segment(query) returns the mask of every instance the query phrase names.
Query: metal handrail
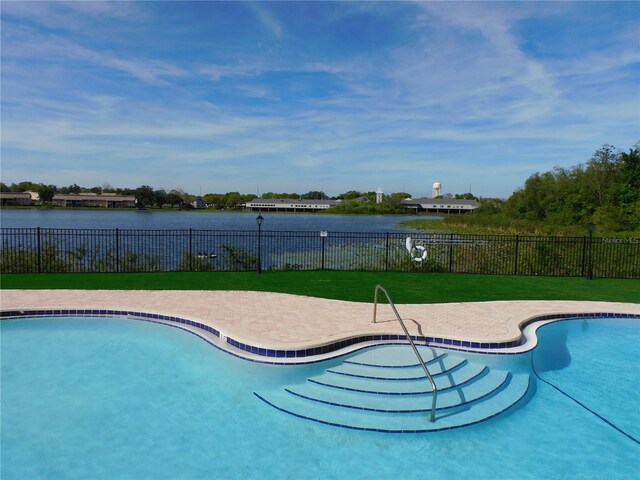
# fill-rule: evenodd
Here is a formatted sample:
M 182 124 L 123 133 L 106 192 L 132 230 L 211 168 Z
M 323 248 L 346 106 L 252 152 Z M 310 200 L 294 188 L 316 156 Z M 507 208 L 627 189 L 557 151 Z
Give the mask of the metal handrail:
M 376 323 L 376 318 L 378 298 L 378 291 L 382 290 L 385 295 L 411 346 L 431 385 L 433 394 L 430 421 L 435 422 L 435 414 L 437 398 L 437 388 L 434 380 L 424 362 L 404 323 L 388 293 L 385 288 L 380 285 L 376 285 L 375 289 L 374 298 L 373 323 Z

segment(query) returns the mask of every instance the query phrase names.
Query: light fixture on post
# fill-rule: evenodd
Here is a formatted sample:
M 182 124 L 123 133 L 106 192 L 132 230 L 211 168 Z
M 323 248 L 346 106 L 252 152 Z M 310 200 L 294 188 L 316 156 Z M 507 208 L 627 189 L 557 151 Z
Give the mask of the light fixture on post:
M 256 217 L 256 221 L 258 226 L 258 248 L 257 269 L 257 273 L 260 274 L 262 273 L 261 264 L 261 227 L 264 220 L 262 216 L 259 211 L 259 215 Z

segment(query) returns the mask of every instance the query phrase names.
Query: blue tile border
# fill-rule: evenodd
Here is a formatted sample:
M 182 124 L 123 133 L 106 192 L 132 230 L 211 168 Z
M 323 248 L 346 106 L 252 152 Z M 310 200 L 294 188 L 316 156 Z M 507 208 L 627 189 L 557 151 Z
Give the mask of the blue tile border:
M 226 343 L 238 349 L 262 357 L 271 358 L 275 361 L 266 361 L 247 358 L 213 344 L 204 337 L 200 337 L 217 348 L 238 357 L 262 363 L 283 364 L 293 364 L 285 360 L 289 358 L 310 358 L 308 362 L 298 362 L 294 364 L 313 363 L 326 359 L 310 359 L 318 355 L 333 353 L 347 347 L 366 342 L 385 341 L 406 342 L 404 335 L 381 334 L 353 337 L 322 346 L 293 350 L 269 349 L 240 342 L 226 335 Z M 208 325 L 175 316 L 120 310 L 88 309 L 56 309 L 54 310 L 8 310 L 0 311 L 0 320 L 21 318 L 54 317 L 108 317 L 127 318 L 158 323 L 157 321 L 170 322 L 165 324 L 195 334 L 189 330 L 179 327 L 182 324 L 197 328 L 220 338 L 220 331 Z M 477 353 L 510 355 L 522 353 L 503 351 L 522 345 L 523 336 L 516 340 L 505 342 L 488 343 L 458 340 L 437 337 L 411 336 L 413 340 L 421 345 L 432 346 L 438 348 Z M 561 314 L 552 314 L 533 317 L 520 325 L 520 330 L 533 323 L 542 321 L 593 318 L 629 318 L 640 319 L 640 315 L 633 314 L 600 312 L 598 313 Z

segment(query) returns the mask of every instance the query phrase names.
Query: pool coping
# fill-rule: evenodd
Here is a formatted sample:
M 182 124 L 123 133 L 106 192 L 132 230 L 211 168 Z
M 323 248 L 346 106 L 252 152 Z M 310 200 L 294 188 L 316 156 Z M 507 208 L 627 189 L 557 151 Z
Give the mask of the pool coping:
M 30 290 L 0 290 L 3 302 L 0 320 L 30 317 L 115 317 L 149 321 L 176 327 L 199 336 L 212 345 L 233 355 L 253 361 L 278 364 L 297 364 L 315 362 L 343 355 L 373 345 L 393 343 L 407 343 L 404 334 L 392 328 L 396 324 L 372 324 L 366 318 L 366 324 L 359 318 L 355 330 L 362 329 L 361 333 L 336 335 L 318 334 L 315 342 L 278 344 L 258 341 L 254 338 L 245 338 L 240 331 L 234 331 L 231 325 L 216 325 L 215 309 L 202 321 L 198 316 L 155 312 L 147 308 L 97 308 L 101 302 L 96 301 L 95 307 L 63 308 L 78 297 L 78 291 L 59 290 L 51 291 L 60 297 L 56 308 L 42 299 L 50 297 Z M 411 335 L 416 344 L 460 351 L 495 354 L 519 354 L 533 349 L 537 343 L 536 329 L 545 323 L 573 318 L 640 318 L 640 305 L 599 302 L 515 302 L 486 302 L 455 304 L 397 305 L 400 310 L 431 313 L 435 310 L 452 312 L 450 333 L 436 335 L 424 334 Z M 474 310 L 512 315 L 514 311 L 520 313 L 519 318 L 508 318 L 509 331 L 488 340 L 456 338 L 456 324 L 461 322 L 460 310 L 473 314 Z M 285 304 L 293 302 L 298 309 L 307 299 L 316 308 L 320 305 L 327 305 L 326 315 L 338 306 L 347 309 L 358 302 L 343 302 L 283 294 L 253 293 L 250 298 L 275 300 L 276 311 L 285 317 Z M 269 326 L 271 316 L 264 314 L 266 327 L 287 328 L 280 325 L 282 318 L 276 315 Z M 371 308 L 372 304 L 356 304 L 356 310 L 361 314 Z M 118 295 L 108 295 L 110 304 L 118 305 Z M 177 291 L 163 291 L 165 298 L 181 293 Z M 421 332 L 422 321 L 413 321 Z M 137 297 L 144 295 L 144 291 L 137 291 Z M 238 292 L 238 298 L 246 298 Z M 27 309 L 22 305 L 34 305 Z M 513 335 L 514 326 L 518 335 Z M 380 332 L 370 332 L 377 328 Z

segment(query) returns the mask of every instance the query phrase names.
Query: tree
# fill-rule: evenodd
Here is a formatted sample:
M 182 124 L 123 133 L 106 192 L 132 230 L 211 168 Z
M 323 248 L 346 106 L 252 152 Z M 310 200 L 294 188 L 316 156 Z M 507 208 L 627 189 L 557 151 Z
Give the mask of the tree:
M 467 192 L 469 193 L 459 194 L 455 194 L 455 199 L 475 200 L 477 200 L 479 199 L 472 194 L 473 193 Z
M 601 230 L 613 232 L 640 228 L 640 153 L 637 148 L 618 154 L 611 145 L 605 145 L 598 149 L 586 164 L 568 168 L 555 167 L 551 172 L 536 173 L 527 179 L 523 188 L 516 190 L 505 203 L 502 209 L 506 216 L 554 225 L 587 225 L 591 222 L 598 224 Z M 480 210 L 475 213 L 482 214 L 484 210 Z
M 339 196 L 341 198 L 345 200 L 353 200 L 358 198 L 362 196 L 361 192 L 355 191 L 349 191 Z
M 146 185 L 142 185 L 136 189 L 134 195 L 139 206 L 143 207 L 153 205 L 154 203 L 154 191 L 152 187 Z
M 225 195 L 226 199 L 226 200 L 225 204 L 227 208 L 234 208 L 239 205 L 243 203 L 243 199 L 241 195 L 237 192 L 229 192 Z
M 161 208 L 166 202 L 167 204 L 167 194 L 165 190 L 163 189 L 158 189 L 160 190 L 155 190 L 153 193 L 154 199 L 154 203 L 157 207 Z
M 172 208 L 176 205 L 180 206 L 183 202 L 183 199 L 176 193 L 172 191 L 168 194 L 167 194 L 165 202 L 169 204 Z
M 476 209 L 474 213 L 477 214 L 495 215 L 500 213 L 504 206 L 504 200 L 497 198 L 479 198 L 480 206 Z
M 38 185 L 32 182 L 28 181 L 23 181 L 25 182 L 20 182 L 17 186 L 17 191 L 21 192 L 32 191 L 37 191 Z
M 184 189 L 177 188 L 179 189 L 174 189 L 169 192 L 172 193 L 176 194 L 182 198 L 184 204 L 185 203 L 189 203 L 195 200 L 195 196 L 191 195 L 183 190 Z
M 406 192 L 397 192 L 393 193 L 389 196 L 393 199 L 397 199 L 402 200 L 413 197 L 412 196 L 412 195 Z
M 208 193 L 210 194 L 205 194 L 203 197 L 204 202 L 208 205 L 214 207 L 212 208 L 220 209 L 224 206 L 222 201 L 223 195 L 218 193 Z
M 57 189 L 54 185 L 44 185 L 39 185 L 37 190 L 39 194 L 40 201 L 47 203 L 51 202 L 55 194 Z
M 325 199 L 327 195 L 323 192 L 319 191 L 310 191 L 307 193 L 302 195 L 301 198 L 304 199 L 312 199 L 316 200 Z
M 590 203 L 596 208 L 611 202 L 612 192 L 611 187 L 615 180 L 614 172 L 617 166 L 618 158 L 614 151 L 614 147 L 610 145 L 605 145 L 596 151 L 592 157 L 587 163 L 584 180 L 586 189 L 584 193 L 590 197 Z
M 74 183 L 74 184 L 64 187 L 59 188 L 60 193 L 69 194 L 78 194 L 82 192 L 82 188 L 78 185 Z
M 624 152 L 620 154 L 620 182 L 618 195 L 621 205 L 629 205 L 634 203 L 640 201 L 640 148 L 630 149 L 629 153 Z

